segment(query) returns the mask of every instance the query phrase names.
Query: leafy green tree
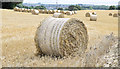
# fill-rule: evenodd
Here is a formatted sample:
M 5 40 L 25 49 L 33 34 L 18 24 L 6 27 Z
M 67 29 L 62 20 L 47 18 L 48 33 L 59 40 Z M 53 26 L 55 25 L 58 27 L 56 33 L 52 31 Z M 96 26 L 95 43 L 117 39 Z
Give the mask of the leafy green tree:
M 118 5 L 117 9 L 120 10 L 120 5 Z
M 71 11 L 76 10 L 81 10 L 81 7 L 78 5 L 71 5 L 67 8 Z
M 67 8 L 65 8 L 65 10 L 70 10 Z
M 71 11 L 74 10 L 75 5 L 74 7 L 74 5 L 71 5 L 67 8 Z
M 46 9 L 46 7 L 44 6 L 37 6 L 33 9 Z
M 2 2 L 2 8 L 5 9 L 12 9 L 18 4 L 20 3 L 18 2 Z
M 89 8 L 91 11 L 93 9 L 91 5 Z
M 117 8 L 115 6 L 111 6 L 110 5 L 109 10 L 115 10 Z
M 63 10 L 63 8 L 59 8 L 56 10 Z
M 78 8 L 74 7 L 73 11 L 74 10 L 78 10 Z
M 74 6 L 79 10 L 81 10 L 81 7 L 78 5 Z

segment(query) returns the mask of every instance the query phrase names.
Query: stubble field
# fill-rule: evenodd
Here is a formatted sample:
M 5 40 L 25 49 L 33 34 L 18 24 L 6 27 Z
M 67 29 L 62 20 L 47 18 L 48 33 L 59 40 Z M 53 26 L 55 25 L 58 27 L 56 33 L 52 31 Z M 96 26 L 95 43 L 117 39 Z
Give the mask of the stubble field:
M 33 15 L 30 13 L 20 12 L 16 12 L 12 10 L 6 10 L 0 9 L 0 13 L 2 14 L 2 25 L 1 29 L 2 41 L 2 62 L 2 66 L 5 67 L 15 67 L 19 66 L 30 67 L 44 67 L 42 66 L 49 67 L 54 67 L 56 66 L 61 67 L 59 66 L 65 67 L 69 66 L 80 67 L 84 67 L 83 60 L 78 56 L 70 58 L 58 58 L 48 56 L 44 56 L 40 57 L 35 55 L 36 53 L 36 48 L 34 40 L 35 33 L 41 21 L 45 18 L 49 16 L 52 16 L 52 14 L 45 14 Z M 85 24 L 87 28 L 88 32 L 89 38 L 88 48 L 100 41 L 103 36 L 108 35 L 113 32 L 114 35 L 117 36 L 118 36 L 118 19 L 117 17 L 113 17 L 108 15 L 110 12 L 115 13 L 119 12 L 118 11 L 108 10 L 80 10 L 82 11 L 78 11 L 78 13 L 73 15 L 67 16 L 69 15 L 65 15 L 65 18 L 76 18 L 82 20 Z M 97 21 L 90 21 L 89 17 L 85 17 L 85 13 L 87 12 L 91 12 L 93 11 L 97 12 Z

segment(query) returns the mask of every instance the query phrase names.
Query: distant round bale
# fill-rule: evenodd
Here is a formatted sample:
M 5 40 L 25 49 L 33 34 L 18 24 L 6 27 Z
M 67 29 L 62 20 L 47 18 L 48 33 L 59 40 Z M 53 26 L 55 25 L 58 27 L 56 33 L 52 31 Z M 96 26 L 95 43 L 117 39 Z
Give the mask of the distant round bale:
M 19 11 L 19 9 L 20 8 L 16 7 L 15 6 L 14 11 Z
M 60 13 L 61 10 L 57 10 L 56 12 Z
M 22 12 L 22 8 L 21 9 L 20 7 L 19 12 Z
M 88 40 L 87 28 L 86 28 L 85 24 L 81 21 L 77 19 L 73 18 L 59 18 L 49 17 L 45 19 L 40 23 L 40 25 L 37 29 L 36 33 L 35 38 L 34 38 L 37 50 L 38 53 L 42 55 L 42 54 L 47 55 L 58 56 L 65 57 L 63 56 L 68 56 L 76 54 L 82 55 L 82 53 L 84 53 L 87 48 Z
M 30 12 L 33 12 L 34 10 L 35 9 L 30 9 Z
M 112 16 L 112 13 L 109 13 L 109 16 Z
M 67 11 L 64 11 L 64 13 L 65 15 Z
M 74 14 L 77 14 L 77 11 L 74 11 Z
M 24 9 L 24 12 L 28 12 L 28 9 Z
M 54 10 L 54 13 L 59 12 L 56 10 Z
M 59 10 L 61 11 L 59 12 L 64 14 L 64 11 L 63 10 Z
M 98 13 L 94 12 L 91 14 L 95 15 Z
M 43 14 L 45 10 L 42 10 L 42 12 Z
M 90 15 L 90 21 L 97 21 L 97 15 Z
M 44 13 L 47 14 L 48 14 L 48 10 L 44 10 Z
M 24 12 L 25 12 L 25 8 L 22 8 L 21 11 Z
M 33 10 L 32 14 L 37 15 L 39 14 L 39 11 L 37 10 Z
M 39 13 L 42 13 L 42 10 L 39 9 L 39 11 L 38 9 Z
M 72 12 L 72 15 L 74 15 L 74 11 L 70 11 Z
M 64 14 L 62 13 L 55 13 L 54 12 L 53 17 L 58 18 L 64 18 Z
M 118 17 L 118 15 L 119 14 L 115 13 L 114 12 L 113 17 Z
M 71 15 L 74 14 L 70 11 L 67 11 L 66 14 L 67 15 Z
M 118 12 L 118 16 L 120 16 L 120 12 Z
M 52 10 L 53 14 L 57 12 L 54 10 Z
M 48 10 L 48 14 L 53 14 L 53 11 L 52 10 Z
M 87 17 L 91 17 L 89 16 L 93 14 L 89 12 L 88 12 L 84 15 Z
M 27 9 L 27 12 L 31 12 L 30 9 Z

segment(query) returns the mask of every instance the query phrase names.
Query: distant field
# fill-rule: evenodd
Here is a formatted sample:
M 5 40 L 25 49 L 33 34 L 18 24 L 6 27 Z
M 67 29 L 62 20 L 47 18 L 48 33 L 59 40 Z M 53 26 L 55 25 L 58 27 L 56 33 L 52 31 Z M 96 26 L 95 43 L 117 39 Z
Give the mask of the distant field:
M 4 10 L 0 9 L 0 12 L 2 12 L 2 48 L 2 55 L 3 59 L 2 64 L 4 66 L 24 66 L 29 67 L 29 66 L 33 67 L 48 66 L 68 66 L 82 66 L 81 61 L 82 60 L 78 57 L 76 57 L 73 59 L 67 58 L 69 59 L 59 59 L 48 57 L 42 57 L 42 58 L 35 56 L 36 50 L 35 44 L 34 42 L 34 38 L 36 30 L 40 23 L 43 19 L 49 16 L 52 16 L 52 14 L 45 14 L 33 15 L 30 13 L 20 12 L 16 12 L 12 10 Z M 115 13 L 119 12 L 118 11 L 108 10 L 80 10 L 82 11 L 78 11 L 78 13 L 73 15 L 67 16 L 69 15 L 65 15 L 65 18 L 76 18 L 82 20 L 85 24 L 87 26 L 89 38 L 89 42 L 88 47 L 94 44 L 95 44 L 96 40 L 97 40 L 101 37 L 108 35 L 112 32 L 113 32 L 115 36 L 118 36 L 118 19 L 117 17 L 113 17 L 108 15 L 110 12 Z M 90 21 L 89 17 L 85 17 L 85 13 L 87 12 L 91 12 L 93 11 L 97 12 L 98 18 L 97 16 L 97 21 Z

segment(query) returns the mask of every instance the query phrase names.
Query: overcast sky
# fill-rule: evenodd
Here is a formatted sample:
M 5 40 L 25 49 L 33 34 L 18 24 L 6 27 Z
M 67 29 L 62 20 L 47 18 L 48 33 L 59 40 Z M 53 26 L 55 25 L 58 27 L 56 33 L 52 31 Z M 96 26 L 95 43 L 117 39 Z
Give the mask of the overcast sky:
M 89 4 L 102 5 L 118 5 L 118 3 L 120 0 L 29 0 L 24 0 L 23 3 L 38 3 L 39 2 L 43 4 L 56 4 L 56 1 L 59 3 L 57 4 Z

